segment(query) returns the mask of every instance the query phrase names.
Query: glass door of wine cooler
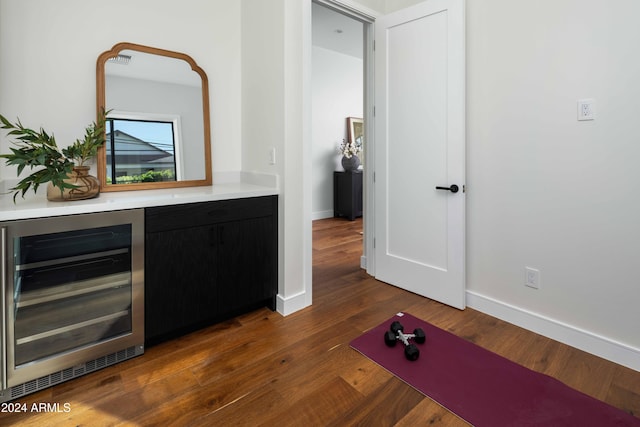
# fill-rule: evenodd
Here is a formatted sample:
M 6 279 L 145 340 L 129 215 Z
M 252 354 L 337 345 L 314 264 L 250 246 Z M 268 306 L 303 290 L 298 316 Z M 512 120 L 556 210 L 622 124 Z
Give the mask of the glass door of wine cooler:
M 14 274 L 14 334 L 15 364 L 18 366 L 73 349 L 107 340 L 132 331 L 131 312 L 131 224 L 126 224 L 75 231 L 14 238 L 14 257 L 17 261 Z

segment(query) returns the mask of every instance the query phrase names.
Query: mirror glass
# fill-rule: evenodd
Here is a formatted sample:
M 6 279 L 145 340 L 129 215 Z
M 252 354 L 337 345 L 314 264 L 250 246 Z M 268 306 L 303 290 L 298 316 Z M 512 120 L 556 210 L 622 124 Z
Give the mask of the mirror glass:
M 181 53 L 128 43 L 120 43 L 99 56 L 97 63 L 97 102 L 98 112 L 107 111 L 106 142 L 98 154 L 98 177 L 101 182 L 101 191 L 113 191 L 211 185 L 211 159 L 209 115 L 208 84 L 206 74 L 189 56 Z

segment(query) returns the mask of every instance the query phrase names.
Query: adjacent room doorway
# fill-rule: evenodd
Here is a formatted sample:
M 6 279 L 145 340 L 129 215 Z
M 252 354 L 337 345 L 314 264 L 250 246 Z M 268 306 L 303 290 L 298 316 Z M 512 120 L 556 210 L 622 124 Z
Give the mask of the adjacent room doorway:
M 465 123 L 464 0 L 429 0 L 384 16 L 373 17 L 335 0 L 314 0 L 319 4 L 363 22 L 364 54 L 364 103 L 363 112 L 367 145 L 365 154 L 364 247 L 361 265 L 377 279 L 461 309 L 465 307 Z
M 362 142 L 363 151 L 358 153 L 361 165 L 355 174 L 344 172 L 339 147 L 343 140 L 348 142 L 351 135 L 349 125 L 361 132 L 364 115 L 365 63 L 365 23 L 329 5 L 312 2 L 312 48 L 311 52 L 312 66 L 311 86 L 312 112 L 311 124 L 312 132 L 312 171 L 311 175 L 312 197 L 312 218 L 313 222 L 339 216 L 341 221 L 355 220 L 359 225 L 358 239 L 362 239 L 363 229 L 363 218 L 367 215 L 364 206 L 363 188 L 366 171 L 366 138 L 358 138 L 358 142 Z M 353 194 L 360 203 L 352 203 Z M 358 265 L 365 265 L 361 258 Z M 355 131 L 352 138 L 357 136 Z

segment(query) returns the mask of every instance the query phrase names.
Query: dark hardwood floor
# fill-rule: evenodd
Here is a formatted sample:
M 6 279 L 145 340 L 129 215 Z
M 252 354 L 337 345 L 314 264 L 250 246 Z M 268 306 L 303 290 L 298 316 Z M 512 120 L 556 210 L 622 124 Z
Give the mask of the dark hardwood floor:
M 640 417 L 640 373 L 620 366 L 498 320 L 471 309 L 460 311 L 376 281 L 359 268 L 362 220 L 327 219 L 314 222 L 313 265 L 313 305 L 287 317 L 262 309 L 146 350 L 142 356 L 20 399 L 28 408 L 27 414 L 0 413 L 0 425 L 49 426 L 305 426 L 414 426 L 418 425 L 467 426 L 465 422 L 416 391 L 349 347 L 350 340 L 400 311 L 407 311 L 429 322 L 525 366 L 552 376 L 583 392 Z M 60 412 L 31 413 L 32 403 L 60 403 Z M 66 403 L 70 410 L 64 413 Z

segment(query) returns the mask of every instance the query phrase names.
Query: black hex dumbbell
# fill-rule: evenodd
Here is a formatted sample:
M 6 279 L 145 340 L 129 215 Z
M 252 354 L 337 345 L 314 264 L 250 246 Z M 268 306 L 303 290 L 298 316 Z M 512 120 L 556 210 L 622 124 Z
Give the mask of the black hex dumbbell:
M 404 354 L 407 359 L 411 361 L 414 361 L 418 359 L 420 352 L 418 348 L 415 344 L 408 342 L 412 338 L 416 343 L 421 344 L 425 342 L 426 338 L 424 331 L 420 328 L 415 328 L 412 334 L 405 334 L 403 326 L 399 321 L 394 321 L 390 326 L 389 330 L 385 332 L 384 339 L 386 345 L 390 347 L 395 346 L 397 341 L 401 341 L 405 346 Z

